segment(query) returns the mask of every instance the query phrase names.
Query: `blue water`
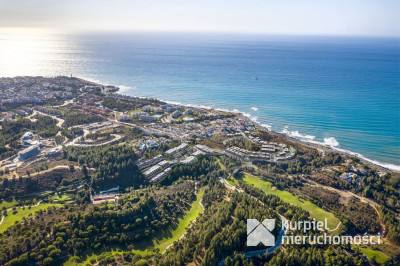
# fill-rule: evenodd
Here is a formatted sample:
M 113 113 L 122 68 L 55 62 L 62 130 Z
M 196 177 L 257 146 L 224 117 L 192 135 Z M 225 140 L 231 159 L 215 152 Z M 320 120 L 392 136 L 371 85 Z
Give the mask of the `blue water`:
M 29 52 L 40 55 L 23 64 L 22 68 L 11 60 L 0 60 L 0 72 L 3 76 L 26 75 L 73 75 L 121 86 L 124 94 L 155 97 L 170 101 L 240 111 L 275 131 L 284 132 L 301 139 L 320 142 L 361 154 L 368 158 L 400 169 L 400 39 L 376 38 L 260 36 L 248 35 L 235 35 L 130 33 L 132 34 L 92 34 L 70 35 L 55 34 L 29 37 L 25 42 L 39 42 Z M 0 48 L 6 48 L 12 37 L 0 38 Z

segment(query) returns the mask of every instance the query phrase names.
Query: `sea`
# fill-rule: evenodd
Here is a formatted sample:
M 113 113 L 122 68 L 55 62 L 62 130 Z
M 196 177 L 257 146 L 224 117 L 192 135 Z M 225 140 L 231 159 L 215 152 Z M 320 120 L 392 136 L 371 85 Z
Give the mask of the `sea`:
M 0 33 L 0 76 L 16 76 L 31 75 L 54 76 L 61 75 L 74 76 L 121 87 L 120 93 L 135 96 L 155 97 L 168 102 L 241 112 L 255 121 L 276 132 L 282 132 L 302 140 L 321 143 L 343 150 L 394 170 L 400 170 L 400 38 L 317 36 L 289 36 L 211 33 L 170 33 L 122 32 L 70 33 L 24 30 L 2 29 Z

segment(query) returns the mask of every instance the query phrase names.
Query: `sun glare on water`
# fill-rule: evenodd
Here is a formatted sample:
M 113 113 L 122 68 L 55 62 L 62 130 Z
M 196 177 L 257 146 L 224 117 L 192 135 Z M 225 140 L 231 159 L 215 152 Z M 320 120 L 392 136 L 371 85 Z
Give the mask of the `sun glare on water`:
M 14 28 L 0 28 L 0 76 L 7 77 L 26 75 L 44 75 L 67 74 L 67 69 L 64 71 L 51 68 L 53 67 L 55 61 L 66 59 L 65 56 L 61 51 L 69 44 L 63 43 L 58 39 L 54 38 L 55 33 L 48 30 L 40 29 Z

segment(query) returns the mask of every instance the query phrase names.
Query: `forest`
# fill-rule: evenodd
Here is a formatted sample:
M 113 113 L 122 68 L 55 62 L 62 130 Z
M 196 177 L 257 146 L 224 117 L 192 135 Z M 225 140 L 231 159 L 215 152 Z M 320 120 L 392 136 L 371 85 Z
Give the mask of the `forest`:
M 386 231 L 387 239 L 394 243 L 399 243 L 400 229 L 397 214 L 399 199 L 394 189 L 399 183 L 399 175 L 387 174 L 382 177 L 369 167 L 360 182 L 347 182 L 334 175 L 321 182 L 334 188 L 347 190 L 375 201 L 380 205 L 378 212 L 370 205 L 354 197 L 344 199 L 337 192 L 306 184 L 310 182 L 322 181 L 314 173 L 327 166 L 336 165 L 343 161 L 341 155 L 328 153 L 323 158 L 312 153 L 299 153 L 295 160 L 276 164 L 255 162 L 253 167 L 242 162 L 238 159 L 220 154 L 204 155 L 199 157 L 193 165 L 176 164 L 171 173 L 159 184 L 149 184 L 136 165 L 139 157 L 150 158 L 179 145 L 180 141 L 171 141 L 140 154 L 131 145 L 108 145 L 97 147 L 84 147 L 64 146 L 60 158 L 70 164 L 70 168 L 22 178 L 0 179 L 0 197 L 7 197 L 46 190 L 75 189 L 78 183 L 84 186 L 70 197 L 73 203 L 53 206 L 26 217 L 0 234 L 0 264 L 19 265 L 33 264 L 56 265 L 68 259 L 82 264 L 82 257 L 89 249 L 101 253 L 93 262 L 102 265 L 121 263 L 140 265 L 182 265 L 195 262 L 199 265 L 215 265 L 223 261 L 227 265 L 369 265 L 370 263 L 359 249 L 347 245 L 331 246 L 313 246 L 309 245 L 295 246 L 285 244 L 284 248 L 276 250 L 272 256 L 258 256 L 250 259 L 240 253 L 264 248 L 261 243 L 258 247 L 246 247 L 246 219 L 251 218 L 261 220 L 266 217 L 280 220 L 281 216 L 293 221 L 312 219 L 309 212 L 299 207 L 284 201 L 278 196 L 268 194 L 242 180 L 244 173 L 250 173 L 272 184 L 277 189 L 289 191 L 303 200 L 308 200 L 339 218 L 342 223 L 340 234 L 382 233 L 382 221 Z M 204 211 L 186 231 L 185 237 L 175 242 L 162 256 L 159 249 L 147 244 L 146 256 L 137 250 L 146 243 L 160 235 L 168 235 L 176 226 L 197 198 L 199 189 L 205 190 L 201 200 Z M 117 200 L 95 205 L 90 204 L 92 195 L 115 186 L 121 186 L 121 192 Z M 127 140 L 135 140 L 144 134 L 140 129 L 124 127 L 116 130 L 125 134 Z M 221 177 L 232 177 L 241 191 L 230 191 L 223 185 Z M 36 129 L 45 131 L 48 122 L 50 130 L 55 121 L 50 118 L 36 122 Z M 61 136 L 69 138 L 82 134 L 79 130 L 61 129 Z M 87 135 L 87 139 L 108 136 L 109 132 Z M 14 131 L 11 124 L 5 132 L 10 139 Z M 117 254 L 110 253 L 110 247 L 116 247 L 122 252 Z M 272 233 L 277 236 L 281 228 L 279 222 Z M 394 264 L 394 260 L 387 260 L 386 265 Z M 320 232 L 309 232 L 314 235 Z
M 97 206 L 88 205 L 72 206 L 67 205 L 61 208 L 50 208 L 45 211 L 39 211 L 35 217 L 26 219 L 6 230 L 0 237 L 0 263 L 3 264 L 7 262 L 11 265 L 22 265 L 28 261 L 47 265 L 55 263 L 67 255 L 77 256 L 83 253 L 87 248 L 98 249 L 105 249 L 109 246 L 116 245 L 132 249 L 134 244 L 142 239 L 147 239 L 166 230 L 176 222 L 178 217 L 182 216 L 195 198 L 193 186 L 183 190 L 173 192 L 157 197 L 151 189 L 126 194 L 115 203 L 109 202 L 103 205 Z

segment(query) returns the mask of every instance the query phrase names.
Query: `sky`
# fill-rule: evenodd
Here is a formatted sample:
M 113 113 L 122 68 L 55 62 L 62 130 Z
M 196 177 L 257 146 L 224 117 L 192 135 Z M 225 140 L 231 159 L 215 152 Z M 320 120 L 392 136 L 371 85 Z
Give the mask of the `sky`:
M 394 0 L 278 0 L 141 0 L 0 0 L 0 27 L 49 28 L 60 30 L 85 31 L 145 31 L 222 32 L 309 35 L 350 35 L 373 36 L 400 36 L 400 0 Z

